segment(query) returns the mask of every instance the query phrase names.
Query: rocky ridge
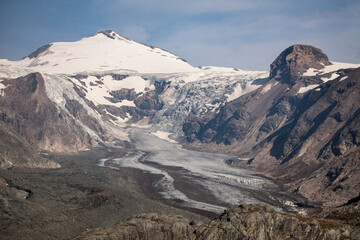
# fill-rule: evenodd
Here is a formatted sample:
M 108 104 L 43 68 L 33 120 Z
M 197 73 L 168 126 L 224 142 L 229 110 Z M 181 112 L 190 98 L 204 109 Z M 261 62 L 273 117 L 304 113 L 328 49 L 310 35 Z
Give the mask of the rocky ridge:
M 150 214 L 141 214 L 120 223 L 113 227 L 95 229 L 84 233 L 75 238 L 76 239 L 138 239 L 158 240 L 177 239 L 248 239 L 336 239 L 355 239 L 360 237 L 359 225 L 354 225 L 346 224 L 342 221 L 331 219 L 322 218 L 302 217 L 294 215 L 277 212 L 273 209 L 263 204 L 249 205 L 244 204 L 237 207 L 232 207 L 224 211 L 224 213 L 216 218 L 206 223 L 201 222 L 191 221 L 181 216 Z M 349 206 L 359 215 L 358 203 Z M 337 211 L 342 211 L 340 207 Z

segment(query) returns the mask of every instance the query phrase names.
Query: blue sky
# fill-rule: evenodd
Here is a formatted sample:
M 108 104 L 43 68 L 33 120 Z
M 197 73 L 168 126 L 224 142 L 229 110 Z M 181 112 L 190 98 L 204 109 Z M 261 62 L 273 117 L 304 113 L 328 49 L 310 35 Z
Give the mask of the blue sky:
M 143 43 L 154 45 L 170 51 L 185 59 L 194 66 L 212 65 L 234 67 L 252 70 L 268 70 L 271 62 L 287 47 L 296 43 L 310 44 L 320 48 L 329 56 L 330 60 L 354 63 L 360 63 L 360 0 L 354 0 L 192 0 L 55 0 L 0 0 L 0 57 L 16 61 L 29 54 L 44 44 L 61 41 L 75 41 L 105 29 L 111 29 L 122 35 Z

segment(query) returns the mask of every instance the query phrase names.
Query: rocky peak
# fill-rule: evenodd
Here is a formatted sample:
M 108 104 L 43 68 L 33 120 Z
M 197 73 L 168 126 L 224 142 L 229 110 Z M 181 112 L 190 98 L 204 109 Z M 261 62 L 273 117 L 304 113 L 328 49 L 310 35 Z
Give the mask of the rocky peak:
M 115 39 L 115 37 L 117 34 L 112 30 L 104 30 L 97 33 L 99 34 L 103 34 L 109 38 L 114 39 Z
M 48 44 L 44 45 L 39 48 L 35 51 L 29 55 L 23 58 L 24 59 L 26 58 L 33 59 L 37 58 L 40 54 L 44 52 L 52 46 L 52 44 Z
M 296 44 L 289 47 L 282 52 L 275 60 L 270 66 L 270 79 L 274 78 L 284 83 L 287 83 L 293 85 L 297 79 L 299 79 L 309 68 L 322 69 L 326 66 L 331 64 L 326 54 L 323 53 L 322 50 L 309 45 Z

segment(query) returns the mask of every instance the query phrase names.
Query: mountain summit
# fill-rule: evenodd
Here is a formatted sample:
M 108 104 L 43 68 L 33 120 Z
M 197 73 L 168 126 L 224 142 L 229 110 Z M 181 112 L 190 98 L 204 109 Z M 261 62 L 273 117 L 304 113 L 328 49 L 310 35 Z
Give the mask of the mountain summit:
M 74 42 L 58 42 L 49 44 L 41 47 L 33 53 L 16 63 L 17 67 L 30 69 L 36 71 L 50 73 L 63 73 L 67 74 L 80 73 L 86 71 L 125 71 L 147 73 L 191 72 L 196 69 L 179 57 L 169 52 L 156 47 L 146 45 L 138 43 L 128 38 L 123 37 L 111 30 L 106 30 Z
M 274 78 L 279 79 L 284 82 L 294 84 L 294 80 L 298 78 L 310 68 L 318 69 L 318 70 L 323 68 L 326 66 L 331 65 L 326 54 L 323 53 L 321 49 L 308 45 L 296 44 L 285 49 L 273 62 L 270 67 L 270 78 Z

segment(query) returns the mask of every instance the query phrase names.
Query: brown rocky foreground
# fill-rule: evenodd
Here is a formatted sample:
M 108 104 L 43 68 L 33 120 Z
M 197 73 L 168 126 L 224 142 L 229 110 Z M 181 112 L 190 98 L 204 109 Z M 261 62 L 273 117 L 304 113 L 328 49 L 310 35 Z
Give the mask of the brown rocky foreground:
M 75 238 L 76 240 L 85 239 L 93 240 L 108 239 L 122 239 L 126 240 L 139 239 L 157 240 L 178 239 L 205 239 L 209 240 L 218 239 L 280 239 L 360 239 L 360 204 L 359 202 L 334 209 L 327 209 L 313 217 L 305 217 L 277 212 L 272 208 L 266 205 L 261 204 L 247 205 L 242 205 L 225 210 L 223 214 L 208 222 L 199 222 L 191 221 L 181 216 L 172 215 L 142 214 L 122 222 L 112 227 L 94 229 L 86 232 Z

